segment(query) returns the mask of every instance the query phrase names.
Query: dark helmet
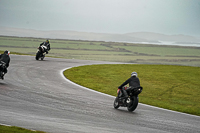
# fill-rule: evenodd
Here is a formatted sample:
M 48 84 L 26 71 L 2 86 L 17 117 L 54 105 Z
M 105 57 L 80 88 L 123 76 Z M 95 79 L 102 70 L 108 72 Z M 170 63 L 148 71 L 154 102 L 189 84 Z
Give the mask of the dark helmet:
M 46 40 L 46 43 L 50 43 L 50 40 Z
M 9 55 L 10 53 L 10 51 L 6 51 L 8 50 L 4 51 L 4 54 Z
M 8 53 L 7 49 L 5 52 L 4 50 L 4 54 L 8 54 Z

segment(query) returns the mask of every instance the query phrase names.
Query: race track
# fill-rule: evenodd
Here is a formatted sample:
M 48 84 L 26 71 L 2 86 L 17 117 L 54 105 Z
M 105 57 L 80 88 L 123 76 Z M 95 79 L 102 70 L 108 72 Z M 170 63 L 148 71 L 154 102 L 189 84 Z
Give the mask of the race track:
M 108 95 L 104 95 L 84 88 L 67 81 L 60 72 L 66 68 L 83 65 L 98 64 L 109 64 L 111 62 L 78 60 L 69 59 L 47 58 L 43 61 L 36 61 L 34 56 L 27 56 L 11 55 L 11 61 L 10 66 L 4 80 L 0 80 L 0 124 L 3 124 L 21 127 L 33 130 L 38 130 L 53 133 L 127 133 L 131 133 L 135 132 L 140 133 L 167 133 L 171 132 L 176 133 L 178 132 L 183 133 L 200 133 L 200 117 L 166 110 L 149 106 L 143 104 L 139 104 L 137 109 L 133 112 L 128 112 L 126 108 L 120 108 L 117 110 L 113 108 L 114 97 Z M 144 90 L 148 88 L 144 88 Z

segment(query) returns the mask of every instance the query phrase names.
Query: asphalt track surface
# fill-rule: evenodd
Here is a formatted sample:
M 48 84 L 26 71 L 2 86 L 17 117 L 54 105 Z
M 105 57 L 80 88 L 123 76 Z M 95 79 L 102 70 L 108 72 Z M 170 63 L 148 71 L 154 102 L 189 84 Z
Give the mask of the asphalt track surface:
M 16 126 L 34 130 L 38 130 L 53 133 L 127 133 L 131 133 L 135 132 L 140 133 L 167 133 L 171 132 L 176 133 L 200 133 L 200 117 L 158 108 L 142 104 L 139 104 L 137 109 L 133 112 L 128 112 L 126 108 L 113 109 L 113 105 L 114 97 L 95 92 L 83 87 L 74 84 L 66 80 L 62 74 L 62 71 L 66 68 L 84 65 L 99 64 L 111 64 L 110 62 L 78 60 L 68 59 L 47 58 L 43 61 L 36 61 L 33 56 L 27 56 L 11 55 L 11 61 L 10 66 L 4 80 L 0 80 L 0 124 Z

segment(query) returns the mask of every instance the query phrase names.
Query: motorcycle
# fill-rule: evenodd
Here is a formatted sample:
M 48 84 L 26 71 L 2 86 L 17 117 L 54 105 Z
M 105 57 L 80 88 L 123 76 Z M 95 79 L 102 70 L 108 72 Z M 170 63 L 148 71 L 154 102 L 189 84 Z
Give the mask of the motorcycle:
M 5 73 L 4 74 L 4 69 L 6 69 L 6 63 L 2 61 L 0 63 L 0 79 L 2 79 L 3 81 L 4 77 Z
M 142 91 L 143 89 L 143 87 L 139 86 L 141 87 L 135 87 L 137 88 L 131 87 L 124 87 L 124 88 L 126 91 L 128 95 L 128 98 L 125 98 L 123 93 L 121 89 L 118 89 L 117 94 L 117 96 L 114 101 L 114 108 L 117 109 L 120 107 L 127 107 L 128 111 L 132 112 L 133 111 L 137 108 L 139 99 L 138 96 Z
M 41 46 L 39 46 L 37 51 L 35 59 L 38 60 L 40 59 L 43 60 L 45 56 L 47 49 L 47 47 L 43 45 Z

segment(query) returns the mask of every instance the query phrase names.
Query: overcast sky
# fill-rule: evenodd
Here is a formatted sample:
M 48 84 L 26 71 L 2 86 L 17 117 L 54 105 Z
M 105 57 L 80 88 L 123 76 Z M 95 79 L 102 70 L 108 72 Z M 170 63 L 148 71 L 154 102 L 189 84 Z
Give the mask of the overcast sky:
M 200 36 L 200 0 L 0 0 L 0 26 L 7 27 L 21 28 L 41 30 L 62 30 L 83 31 L 87 32 L 108 33 L 119 33 L 142 32 L 152 32 L 168 34 L 177 34 L 196 35 Z

